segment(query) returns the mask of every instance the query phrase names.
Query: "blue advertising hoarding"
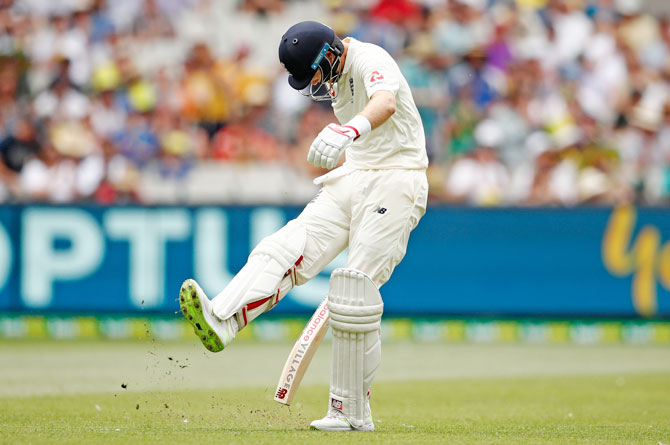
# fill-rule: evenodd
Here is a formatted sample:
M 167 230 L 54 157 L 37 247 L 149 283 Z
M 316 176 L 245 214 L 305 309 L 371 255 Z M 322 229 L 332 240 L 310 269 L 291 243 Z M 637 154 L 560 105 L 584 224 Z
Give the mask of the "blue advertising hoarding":
M 593 316 L 610 317 L 670 317 L 670 211 L 665 209 L 605 208 L 551 209 L 480 209 L 432 207 L 412 234 L 407 255 L 382 290 L 387 315 Z M 249 252 L 264 235 L 274 232 L 301 210 L 293 207 L 104 207 L 6 206 L 0 209 L 0 312 L 127 313 L 173 313 L 179 309 L 176 300 L 180 283 L 185 279 L 194 276 L 210 296 L 216 295 L 243 265 Z M 346 264 L 346 251 L 312 281 L 293 290 L 272 312 L 297 314 L 310 312 L 327 293 L 329 272 Z

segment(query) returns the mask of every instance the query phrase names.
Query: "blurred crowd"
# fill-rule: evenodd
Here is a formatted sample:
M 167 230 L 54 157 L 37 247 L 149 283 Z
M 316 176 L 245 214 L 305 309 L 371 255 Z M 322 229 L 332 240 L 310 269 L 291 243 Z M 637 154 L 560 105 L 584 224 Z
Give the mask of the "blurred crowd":
M 424 123 L 430 160 L 429 176 L 432 201 L 480 206 L 612 204 L 631 201 L 645 206 L 670 204 L 670 8 L 665 0 L 225 0 L 0 0 L 0 202 L 199 203 L 303 203 L 316 191 L 310 179 L 324 172 L 306 164 L 306 152 L 316 133 L 334 118 L 329 104 L 314 103 L 289 88 L 275 51 L 282 32 L 297 21 L 311 19 L 326 22 L 339 34 L 382 45 L 395 58 L 411 86 Z

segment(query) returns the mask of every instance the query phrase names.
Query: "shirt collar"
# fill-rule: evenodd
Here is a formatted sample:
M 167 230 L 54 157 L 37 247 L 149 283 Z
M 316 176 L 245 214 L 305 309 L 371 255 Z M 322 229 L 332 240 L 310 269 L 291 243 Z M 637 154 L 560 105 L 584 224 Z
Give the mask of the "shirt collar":
M 348 75 L 351 70 L 352 63 L 351 58 L 352 52 L 352 48 L 357 42 L 354 38 L 350 37 L 347 37 L 349 45 L 348 48 L 347 52 L 347 56 L 345 60 L 345 64 L 343 68 L 342 73 L 343 76 Z

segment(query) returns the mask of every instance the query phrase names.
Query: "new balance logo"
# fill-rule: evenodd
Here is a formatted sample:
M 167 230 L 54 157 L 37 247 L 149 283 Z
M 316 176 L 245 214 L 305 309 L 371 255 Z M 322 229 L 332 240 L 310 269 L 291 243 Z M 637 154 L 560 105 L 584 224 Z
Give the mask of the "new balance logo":
M 343 402 L 339 400 L 332 398 L 331 399 L 331 407 L 337 410 L 340 410 L 340 412 L 343 408 Z
M 374 210 L 375 213 L 384 214 L 386 213 L 387 209 L 383 207 L 379 206 Z

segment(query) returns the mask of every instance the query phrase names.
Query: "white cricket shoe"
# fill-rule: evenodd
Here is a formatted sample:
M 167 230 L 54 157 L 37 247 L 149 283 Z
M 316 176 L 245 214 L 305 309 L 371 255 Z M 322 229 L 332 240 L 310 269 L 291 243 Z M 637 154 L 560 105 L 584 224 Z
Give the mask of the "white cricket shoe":
M 310 425 L 310 430 L 329 431 L 374 431 L 374 425 L 371 414 L 368 416 L 367 421 L 362 427 L 355 428 L 340 411 L 333 409 L 329 409 L 328 413 L 324 418 L 313 421 Z
M 185 317 L 194 328 L 195 333 L 207 349 L 213 352 L 219 352 L 225 348 L 234 339 L 238 329 L 238 325 L 234 316 L 224 320 L 217 317 L 212 310 L 211 302 L 195 280 L 191 279 L 187 279 L 181 286 L 179 299 L 181 311 Z

